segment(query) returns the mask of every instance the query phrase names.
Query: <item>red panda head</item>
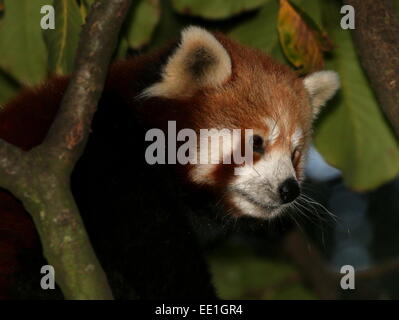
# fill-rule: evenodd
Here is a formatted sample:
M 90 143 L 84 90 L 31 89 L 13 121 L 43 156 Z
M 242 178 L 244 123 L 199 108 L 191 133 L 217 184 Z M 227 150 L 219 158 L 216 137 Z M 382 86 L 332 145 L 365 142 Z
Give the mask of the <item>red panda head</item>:
M 303 164 L 311 134 L 312 123 L 322 107 L 335 93 L 340 85 L 337 73 L 330 71 L 323 71 L 312 74 L 303 79 L 288 67 L 278 63 L 260 51 L 245 47 L 219 34 L 212 34 L 198 27 L 189 27 L 182 32 L 180 44 L 163 67 L 161 80 L 144 90 L 141 95 L 149 100 L 158 99 L 159 112 L 166 114 L 168 120 L 177 120 L 177 128 L 191 128 L 197 133 L 196 152 L 192 157 L 197 163 L 191 162 L 184 166 L 187 179 L 196 186 L 205 186 L 218 193 L 237 215 L 246 215 L 267 218 L 277 215 L 299 195 L 300 191 L 299 185 L 303 177 Z M 233 155 L 236 148 L 242 147 L 244 139 L 238 143 L 229 138 L 224 141 L 223 137 L 235 129 L 252 129 L 254 134 L 249 139 L 253 152 L 253 163 L 247 164 L 223 164 L 226 154 Z M 205 148 L 201 148 L 201 129 L 215 129 L 219 131 L 208 134 L 207 141 L 216 135 L 216 145 L 212 143 Z M 219 161 L 209 161 L 205 163 L 198 161 L 203 154 L 208 160 L 216 155 Z M 240 174 L 236 175 L 236 168 L 241 168 Z

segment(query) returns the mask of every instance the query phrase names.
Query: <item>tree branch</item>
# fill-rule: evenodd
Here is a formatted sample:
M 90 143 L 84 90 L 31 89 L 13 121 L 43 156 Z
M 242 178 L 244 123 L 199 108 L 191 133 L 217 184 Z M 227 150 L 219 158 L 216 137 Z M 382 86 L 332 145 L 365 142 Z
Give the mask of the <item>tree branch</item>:
M 53 151 L 52 156 L 58 160 L 62 160 L 68 168 L 75 163 L 84 148 L 88 136 L 92 118 L 96 110 L 97 104 L 102 92 L 108 69 L 109 62 L 116 47 L 120 28 L 131 2 L 124 0 L 98 1 L 94 3 L 91 13 L 87 18 L 87 22 L 82 32 L 75 64 L 75 71 L 72 75 L 70 84 L 65 93 L 61 107 L 44 143 L 43 141 L 42 147 Z
M 12 187 L 15 183 L 15 177 L 19 172 L 18 168 L 16 164 L 20 163 L 21 158 L 24 156 L 24 152 L 12 145 L 0 139 L 0 154 L 3 155 L 0 159 L 0 183 L 3 187 L 8 189 Z
M 394 9 L 394 4 L 392 0 L 344 0 L 346 4 L 351 5 L 355 8 L 356 16 L 356 28 L 353 33 L 355 43 L 359 53 L 362 65 L 368 75 L 369 79 L 384 112 L 391 124 L 398 138 L 399 136 L 399 34 L 399 21 Z
M 297 229 L 295 229 L 283 238 L 282 245 L 283 250 L 292 260 L 320 299 L 326 300 L 337 299 L 339 295 L 338 288 L 338 284 L 335 278 L 328 268 L 328 264 L 323 258 L 317 248 L 311 245 L 311 241 L 302 233 Z
M 0 141 L 0 185 L 10 191 L 21 200 L 33 219 L 40 236 L 45 256 L 50 264 L 55 267 L 55 278 L 67 299 L 112 299 L 112 294 L 105 275 L 95 255 L 85 230 L 77 207 L 70 190 L 70 175 L 76 162 L 84 150 L 88 137 L 92 119 L 104 85 L 110 60 L 114 51 L 121 26 L 132 0 L 99 0 L 94 3 L 82 32 L 75 62 L 75 71 L 72 76 L 57 116 L 46 138 L 42 144 L 28 152 L 24 152 L 4 141 Z

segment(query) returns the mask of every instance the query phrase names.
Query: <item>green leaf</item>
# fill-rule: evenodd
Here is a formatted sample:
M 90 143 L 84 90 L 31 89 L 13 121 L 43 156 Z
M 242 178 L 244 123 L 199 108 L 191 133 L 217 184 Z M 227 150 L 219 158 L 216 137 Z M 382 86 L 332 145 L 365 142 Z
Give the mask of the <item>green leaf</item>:
M 16 81 L 12 79 L 7 75 L 3 72 L 0 71 L 0 112 L 2 108 L 7 101 L 8 101 L 17 93 L 20 88 L 20 87 L 16 82 Z
M 197 16 L 202 17 L 208 19 L 222 19 L 229 18 L 249 10 L 257 9 L 266 3 L 275 0 L 171 0 L 174 7 L 179 13 L 188 15 L 193 16 Z
M 150 51 L 157 49 L 163 46 L 174 38 L 178 38 L 182 29 L 186 26 L 181 20 L 181 17 L 176 14 L 171 5 L 169 1 L 162 1 L 162 7 L 160 21 L 158 26 L 155 30 L 150 44 L 146 49 Z
M 127 39 L 130 47 L 134 49 L 138 49 L 148 44 L 150 41 L 153 33 L 160 20 L 160 5 L 159 0 L 138 0 L 136 5 L 132 10 L 131 14 L 127 20 L 128 21 L 127 32 Z
M 42 30 L 40 24 L 42 16 L 40 13 L 41 6 L 52 3 L 50 0 L 5 0 L 5 9 L 4 16 L 0 21 L 0 67 L 24 85 L 31 85 L 40 82 L 46 75 L 46 68 L 47 54 L 42 35 Z
M 334 59 L 329 63 L 329 67 L 339 72 L 342 84 L 339 96 L 329 108 L 322 118 L 316 130 L 315 142 L 318 149 L 329 163 L 342 170 L 344 179 L 347 185 L 356 190 L 362 191 L 374 189 L 397 176 L 399 172 L 399 150 L 398 143 L 388 125 L 373 94 L 366 77 L 359 63 L 351 37 L 350 31 L 342 30 L 339 26 L 339 6 L 329 4 L 325 8 L 330 27 L 328 31 L 333 40 L 338 46 L 334 52 Z
M 277 1 L 272 1 L 265 4 L 255 17 L 243 23 L 232 29 L 229 35 L 234 39 L 245 45 L 260 49 L 265 52 L 282 61 L 285 61 L 278 42 L 277 25 L 277 16 L 279 7 Z
M 81 17 L 78 4 L 74 1 L 68 0 L 54 0 L 55 18 L 55 30 L 48 29 L 43 31 L 44 37 L 48 51 L 48 61 L 50 72 L 61 75 L 68 74 L 73 70 L 74 59 L 79 39 L 79 35 L 83 21 Z
M 313 20 L 313 21 L 318 27 L 322 26 L 322 9 L 321 2 L 324 0 L 290 0 L 291 3 L 297 7 Z

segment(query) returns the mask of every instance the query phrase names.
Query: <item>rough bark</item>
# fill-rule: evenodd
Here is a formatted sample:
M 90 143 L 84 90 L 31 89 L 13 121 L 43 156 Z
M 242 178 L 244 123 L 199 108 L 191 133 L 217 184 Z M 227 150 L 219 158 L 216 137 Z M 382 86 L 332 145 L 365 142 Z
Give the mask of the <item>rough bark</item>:
M 55 279 L 67 299 L 112 299 L 112 294 L 105 275 L 95 255 L 85 230 L 77 207 L 70 190 L 70 175 L 86 144 L 92 119 L 104 85 L 109 63 L 116 45 L 122 23 L 132 0 L 99 0 L 94 3 L 82 32 L 76 58 L 74 72 L 57 116 L 47 136 L 42 144 L 28 152 L 24 152 L 0 139 L 0 185 L 13 193 L 23 204 L 32 217 L 41 239 L 45 257 L 55 269 Z
M 344 0 L 346 4 L 351 5 L 355 8 L 356 18 L 356 28 L 353 32 L 355 44 L 356 44 L 362 65 L 366 72 L 373 88 L 384 112 L 387 118 L 390 122 L 398 138 L 399 136 L 399 20 L 396 15 L 393 0 Z

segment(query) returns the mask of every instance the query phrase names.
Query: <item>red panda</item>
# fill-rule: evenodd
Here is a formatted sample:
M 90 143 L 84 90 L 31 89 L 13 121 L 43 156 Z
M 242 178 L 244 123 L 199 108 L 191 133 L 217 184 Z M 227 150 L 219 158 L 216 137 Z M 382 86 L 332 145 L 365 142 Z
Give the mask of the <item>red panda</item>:
M 330 71 L 320 71 L 301 79 L 295 72 L 261 52 L 241 45 L 218 33 L 211 33 L 198 27 L 189 27 L 183 31 L 178 42 L 155 53 L 136 57 L 112 64 L 92 127 L 88 145 L 72 176 L 72 189 L 96 252 L 103 264 L 116 296 L 123 298 L 215 298 L 216 294 L 189 221 L 185 217 L 189 212 L 196 213 L 198 201 L 186 200 L 206 195 L 205 200 L 218 205 L 218 209 L 230 215 L 270 219 L 280 214 L 298 197 L 303 176 L 303 164 L 311 135 L 313 122 L 322 107 L 335 93 L 340 85 L 337 73 Z M 170 121 L 175 121 L 177 131 L 188 128 L 199 135 L 200 129 L 251 129 L 253 134 L 250 138 L 254 161 L 249 164 L 191 163 L 164 166 L 149 164 L 144 157 L 148 130 L 156 128 L 166 131 Z M 36 88 L 27 89 L 6 105 L 0 115 L 0 137 L 26 151 L 38 145 L 44 138 L 55 116 L 70 77 L 55 77 Z M 1 265 L 11 264 L 18 265 L 22 248 L 31 248 L 37 240 L 31 220 L 16 199 L 3 190 L 0 217 L 0 231 L 13 225 L 11 235 L 0 238 L 0 252 L 11 246 L 12 250 L 5 251 Z M 0 281 L 0 296 L 17 295 L 10 282 Z M 194 158 L 209 157 L 214 144 L 204 150 L 198 142 Z M 25 268 L 6 270 L 0 266 L 0 277 L 9 278 Z M 223 141 L 223 146 L 216 144 L 232 156 L 237 145 Z M 5 225 L 4 217 L 12 215 L 15 222 Z M 222 157 L 220 149 L 212 154 Z M 237 168 L 241 169 L 240 175 L 234 174 Z M 185 139 L 180 139 L 177 144 L 182 145 Z

